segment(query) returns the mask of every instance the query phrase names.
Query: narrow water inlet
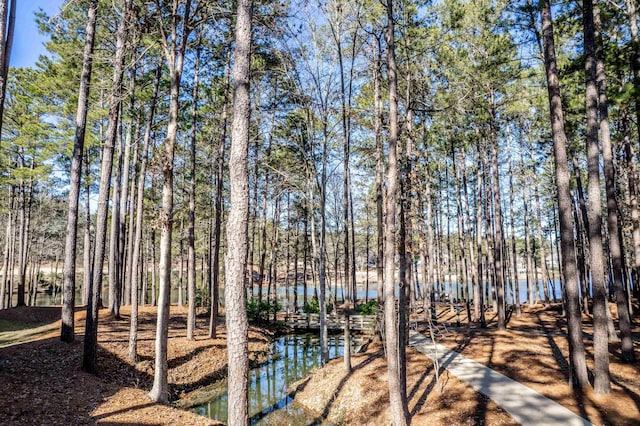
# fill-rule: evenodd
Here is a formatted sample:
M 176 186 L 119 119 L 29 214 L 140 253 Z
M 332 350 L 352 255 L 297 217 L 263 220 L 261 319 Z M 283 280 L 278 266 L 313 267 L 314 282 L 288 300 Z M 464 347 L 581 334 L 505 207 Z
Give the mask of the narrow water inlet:
M 269 359 L 261 366 L 250 371 L 249 376 L 249 413 L 251 424 L 276 425 L 288 424 L 295 425 L 318 424 L 317 420 L 303 409 L 292 404 L 292 399 L 287 390 L 295 382 L 303 378 L 313 369 L 320 366 L 320 344 L 318 334 L 299 334 L 280 337 L 271 343 Z M 193 409 L 197 414 L 227 423 L 227 392 Z M 328 343 L 330 358 L 336 358 L 343 356 L 344 342 L 342 335 L 330 335 Z M 352 353 L 360 344 L 359 339 L 352 338 Z

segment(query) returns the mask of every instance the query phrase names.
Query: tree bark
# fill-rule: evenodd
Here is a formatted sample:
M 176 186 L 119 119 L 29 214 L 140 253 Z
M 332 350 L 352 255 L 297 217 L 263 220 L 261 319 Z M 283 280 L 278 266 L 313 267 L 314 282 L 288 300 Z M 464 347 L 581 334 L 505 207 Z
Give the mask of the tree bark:
M 381 42 L 380 38 L 375 36 L 376 45 L 374 51 L 375 60 L 374 71 L 374 126 L 376 146 L 376 219 L 377 247 L 376 266 L 378 317 L 383 313 L 384 293 L 384 232 L 383 191 L 384 165 L 382 139 L 382 124 L 383 120 L 382 113 L 382 96 L 380 86 L 381 74 Z
M 247 425 L 249 420 L 248 405 L 248 328 L 245 304 L 246 294 L 244 289 L 246 261 L 248 201 L 248 181 L 247 156 L 249 137 L 251 56 L 252 8 L 252 0 L 239 0 L 237 5 L 236 42 L 232 75 L 234 90 L 233 115 L 231 135 L 230 164 L 235 165 L 230 170 L 230 209 L 227 228 L 227 244 L 225 278 L 225 290 L 228 362 L 228 423 L 240 426 Z
M 595 36 L 597 85 L 599 94 L 599 103 L 600 133 L 602 141 L 607 209 L 607 226 L 609 238 L 609 249 L 612 265 L 619 324 L 622 341 L 621 349 L 623 360 L 627 362 L 635 361 L 635 353 L 631 333 L 631 321 L 623 279 L 623 271 L 624 263 L 618 216 L 619 207 L 616 197 L 616 184 L 608 109 L 607 85 L 601 34 L 601 25 L 600 12 L 596 2 L 593 6 L 593 12 Z
M 3 254 L 2 279 L 0 294 L 0 309 L 4 309 L 10 306 L 6 299 L 11 300 L 12 295 L 9 291 L 9 265 L 11 246 L 11 237 L 13 233 L 12 225 L 13 219 L 14 194 L 15 194 L 14 188 L 12 184 L 10 191 L 10 198 L 5 231 L 5 246 Z
M 92 0 L 89 4 L 87 12 L 87 23 L 85 31 L 85 44 L 83 54 L 83 60 L 76 117 L 76 130 L 74 139 L 73 152 L 70 175 L 70 183 L 68 201 L 68 212 L 65 245 L 64 278 L 62 297 L 62 315 L 61 340 L 70 344 L 75 340 L 74 327 L 76 263 L 77 237 L 77 227 L 79 211 L 79 201 L 86 122 L 88 107 L 95 35 L 96 20 L 98 1 Z
M 125 254 L 127 230 L 127 204 L 130 198 L 129 189 L 131 154 L 132 141 L 134 137 L 134 127 L 136 127 L 133 117 L 135 113 L 135 91 L 136 71 L 135 66 L 131 71 L 129 83 L 130 96 L 129 103 L 129 114 L 131 117 L 126 131 L 122 173 L 120 185 L 119 210 L 119 218 L 117 222 L 118 228 L 118 239 L 116 255 L 117 257 L 117 287 L 120 293 L 120 302 L 126 305 L 130 305 L 130 282 L 124 279 L 126 275 L 126 269 L 128 266 L 125 261 Z M 136 150 L 133 151 L 134 159 L 136 156 Z M 130 203 L 129 209 L 133 208 Z M 129 214 L 133 214 L 132 210 Z
M 16 14 L 16 0 L 10 0 L 9 8 L 7 5 L 7 0 L 1 0 L 0 3 L 0 134 L 3 126 L 4 100 L 5 100 L 10 57 L 13 43 Z
M 520 289 L 518 277 L 518 269 L 517 252 L 515 234 L 515 215 L 513 207 L 514 197 L 514 190 L 513 177 L 510 142 L 511 142 L 511 137 L 510 134 L 507 140 L 508 145 L 507 148 L 508 177 L 509 175 L 509 213 L 510 219 L 511 249 L 512 263 L 513 270 L 512 272 L 513 276 L 514 302 L 517 317 L 521 316 L 520 293 L 519 289 Z
M 121 99 L 126 43 L 128 35 L 132 0 L 123 0 L 122 18 L 117 30 L 115 55 L 111 97 L 109 101 L 109 119 L 106 138 L 103 148 L 96 223 L 95 250 L 92 279 L 87 306 L 83 360 L 83 367 L 86 371 L 95 374 L 98 368 L 96 356 L 97 349 L 98 312 L 102 282 L 103 265 L 105 254 L 105 246 L 109 198 L 114 149 Z
M 196 321 L 196 308 L 195 304 L 196 292 L 196 264 L 195 231 L 196 207 L 195 202 L 196 180 L 196 153 L 198 109 L 199 74 L 200 68 L 201 37 L 199 33 L 194 68 L 193 92 L 192 95 L 193 101 L 191 131 L 190 162 L 189 205 L 189 219 L 187 236 L 188 248 L 188 270 L 187 277 L 188 281 L 187 285 L 188 299 L 187 336 L 187 340 L 193 340 L 194 336 Z
M 387 371 L 392 423 L 396 426 L 408 425 L 408 410 L 406 396 L 406 392 L 401 389 L 398 345 L 403 343 L 398 341 L 398 328 L 405 325 L 397 323 L 394 292 L 395 284 L 396 220 L 396 207 L 399 197 L 398 191 L 399 181 L 397 149 L 399 132 L 398 115 L 398 86 L 397 67 L 395 57 L 395 42 L 393 4 L 393 0 L 387 0 L 386 6 L 387 18 L 387 61 L 389 85 L 389 126 L 388 149 L 387 186 L 387 196 L 385 204 L 386 215 L 385 220 L 384 274 L 385 288 L 385 329 L 387 360 Z
M 209 333 L 210 338 L 216 338 L 216 330 L 218 314 L 219 296 L 219 262 L 221 242 L 220 233 L 221 235 L 222 201 L 225 149 L 227 130 L 228 114 L 229 74 L 229 64 L 227 67 L 222 116 L 222 134 L 220 139 L 218 148 L 216 182 L 215 207 L 214 236 L 215 244 L 213 248 L 213 252 L 211 268 L 213 268 L 212 281 L 212 294 Z M 251 282 L 253 282 L 253 272 L 251 269 Z
M 146 178 L 146 171 L 148 160 L 151 135 L 159 89 L 160 80 L 162 67 L 160 65 L 156 68 L 153 94 L 150 102 L 149 111 L 149 115 L 143 138 L 143 147 L 141 153 L 141 161 L 138 180 L 136 199 L 136 215 L 135 232 L 131 267 L 131 311 L 129 341 L 129 345 L 128 352 L 130 360 L 137 363 L 137 341 L 138 319 L 138 285 L 141 254 L 143 216 L 144 202 L 144 190 Z M 143 305 L 146 297 L 146 286 L 143 285 L 142 299 Z
M 161 231 L 160 246 L 159 279 L 159 293 L 156 330 L 155 349 L 155 362 L 153 387 L 149 393 L 150 398 L 157 402 L 166 403 L 168 399 L 168 365 L 167 360 L 168 330 L 170 311 L 171 273 L 171 257 L 173 218 L 173 207 L 174 155 L 178 129 L 179 97 L 186 44 L 189 36 L 191 18 L 190 14 L 191 0 L 185 0 L 183 16 L 177 16 L 177 9 L 173 11 L 171 22 L 171 40 L 163 39 L 163 48 L 170 72 L 170 96 L 167 129 L 160 166 L 163 174 L 162 203 L 160 214 Z M 181 36 L 176 36 L 179 31 Z
M 594 389 L 597 394 L 610 393 L 608 338 L 606 306 L 607 302 L 605 290 L 602 233 L 602 216 L 599 167 L 598 124 L 598 97 L 596 81 L 597 74 L 596 70 L 597 64 L 595 46 L 595 28 L 593 16 L 593 0 L 583 0 L 584 47 L 585 53 L 586 97 L 586 140 L 588 171 L 588 210 L 591 281 L 593 289 L 593 311 L 595 374 Z
M 85 187 L 84 192 L 85 200 L 85 216 L 84 233 L 83 256 L 83 274 L 82 297 L 82 304 L 86 305 L 88 300 L 89 289 L 92 273 L 92 262 L 93 258 L 92 254 L 91 235 L 91 221 L 90 198 L 90 184 L 89 173 L 87 173 L 85 177 Z M 89 151 L 84 155 L 85 165 L 85 170 L 90 170 L 90 164 Z
M 562 107 L 556 58 L 550 0 L 544 0 L 541 11 L 542 33 L 544 52 L 544 60 L 545 64 L 554 150 L 556 181 L 558 192 L 558 205 L 560 225 L 562 260 L 562 269 L 565 283 L 567 308 L 568 337 L 570 352 L 571 379 L 578 388 L 583 388 L 589 386 L 586 364 L 584 346 L 582 338 L 582 321 L 579 306 L 579 298 L 571 210 L 570 183 L 566 149 L 567 140 L 564 128 L 564 116 Z
M 505 286 L 503 274 L 503 242 L 502 219 L 502 213 L 499 174 L 498 149 L 497 131 L 496 127 L 495 118 L 494 92 L 491 92 L 491 105 L 490 122 L 492 143 L 491 147 L 493 178 L 493 195 L 495 223 L 494 266 L 496 298 L 498 318 L 498 330 L 506 330 L 505 295 Z
M 543 288 L 544 302 L 546 304 L 550 303 L 550 299 L 548 285 L 549 276 L 546 264 L 546 253 L 545 242 L 542 231 L 542 218 L 538 176 L 536 169 L 536 165 L 534 165 L 533 183 L 534 187 L 534 195 L 537 224 L 537 232 L 538 248 L 540 253 L 541 279 L 542 286 Z M 529 148 L 531 160 L 534 161 L 532 144 L 529 142 Z

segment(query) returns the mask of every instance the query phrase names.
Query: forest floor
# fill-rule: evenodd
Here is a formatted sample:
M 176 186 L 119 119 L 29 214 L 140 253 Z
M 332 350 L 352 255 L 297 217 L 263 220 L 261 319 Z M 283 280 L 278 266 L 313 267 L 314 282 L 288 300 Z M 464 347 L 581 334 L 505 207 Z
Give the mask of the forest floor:
M 68 345 L 59 341 L 60 307 L 17 308 L 0 311 L 0 424 L 15 425 L 39 424 L 56 425 L 105 424 L 153 425 L 160 424 L 193 425 L 216 424 L 216 422 L 178 408 L 185 399 L 197 398 L 195 390 L 203 388 L 226 375 L 226 344 L 222 322 L 218 327 L 218 340 L 207 339 L 207 317 L 200 313 L 195 341 L 185 339 L 187 309 L 172 306 L 169 345 L 169 376 L 172 405 L 155 405 L 146 395 L 152 384 L 156 308 L 140 307 L 139 362 L 134 364 L 127 359 L 129 311 L 125 306 L 119 321 L 105 310 L 101 310 L 98 361 L 101 370 L 97 377 L 80 370 L 85 313 L 81 308 L 76 314 L 76 343 Z M 438 342 L 534 389 L 595 424 L 640 425 L 640 362 L 626 364 L 620 363 L 620 343 L 611 343 L 612 394 L 600 397 L 589 390 L 575 392 L 568 385 L 566 326 L 557 305 L 546 307 L 524 308 L 521 318 L 511 315 L 507 332 L 495 331 L 495 316 L 489 311 L 487 329 L 469 327 L 464 322 L 460 328 L 453 327 L 457 317 L 447 306 L 439 309 L 438 324 L 448 324 L 450 330 L 437 338 Z M 389 424 L 386 366 L 383 347 L 378 343 L 370 343 L 363 353 L 352 355 L 352 373 L 344 374 L 341 359 L 334 360 L 297 385 L 296 401 L 316 413 L 318 420 L 344 424 Z M 513 420 L 492 401 L 445 371 L 436 382 L 431 360 L 416 351 L 408 349 L 408 383 L 409 407 L 414 425 L 514 424 Z M 252 326 L 250 336 L 251 360 L 257 364 L 266 357 L 273 331 Z M 584 315 L 588 367 L 593 368 L 590 317 Z M 636 326 L 634 333 L 636 349 L 640 356 L 640 327 Z M 419 326 L 418 331 L 428 334 L 427 330 Z
M 596 395 L 589 389 L 582 391 L 573 390 L 568 384 L 568 345 L 566 337 L 566 324 L 560 313 L 560 305 L 545 307 L 524 308 L 521 317 L 511 316 L 507 331 L 497 331 L 495 327 L 495 314 L 487 312 L 488 328 L 484 329 L 469 327 L 464 323 L 459 327 L 454 327 L 457 315 L 446 306 L 438 309 L 438 324 L 447 324 L 448 328 L 436 341 L 533 389 L 564 406 L 594 424 L 623 425 L 640 425 L 640 362 L 625 364 L 620 361 L 620 343 L 610 343 L 612 390 L 610 395 Z M 363 353 L 352 355 L 352 373 L 344 373 L 342 359 L 334 360 L 297 385 L 295 401 L 315 413 L 318 417 L 338 424 L 371 425 L 390 423 L 386 369 L 383 346 L 373 342 Z M 412 425 L 486 425 L 515 424 L 513 420 L 492 401 L 446 371 L 436 380 L 432 360 L 412 349 L 407 349 L 407 389 Z M 593 370 L 592 322 L 590 316 L 583 316 L 588 367 Z M 636 354 L 640 356 L 640 326 L 633 329 Z M 417 330 L 428 336 L 430 331 L 420 324 Z M 615 304 L 611 307 L 615 318 Z
M 129 307 L 122 307 L 120 320 L 116 319 L 105 309 L 100 311 L 98 361 L 100 372 L 96 377 L 81 370 L 85 313 L 81 308 L 76 313 L 76 343 L 64 344 L 59 340 L 60 320 L 60 307 L 26 307 L 0 310 L 0 425 L 81 425 L 85 424 L 132 425 L 215 425 L 214 421 L 174 407 L 175 403 L 188 393 L 226 376 L 226 342 L 223 325 L 219 322 L 217 339 L 208 339 L 208 317 L 202 312 L 197 321 L 196 339 L 192 341 L 185 339 L 187 308 L 171 307 L 168 356 L 171 405 L 154 404 L 147 396 L 153 381 L 155 325 L 156 309 L 151 307 L 140 307 L 138 343 L 139 362 L 132 364 L 128 358 L 129 320 Z M 272 330 L 250 327 L 249 346 L 252 363 L 260 363 L 267 356 Z

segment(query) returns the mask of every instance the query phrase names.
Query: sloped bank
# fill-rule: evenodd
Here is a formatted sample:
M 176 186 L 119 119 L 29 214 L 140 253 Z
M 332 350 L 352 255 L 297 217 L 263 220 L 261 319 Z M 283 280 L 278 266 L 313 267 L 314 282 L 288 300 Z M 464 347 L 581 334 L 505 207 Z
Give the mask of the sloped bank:
M 294 401 L 314 414 L 318 420 L 325 420 L 335 424 L 361 425 L 390 424 L 389 402 L 384 351 L 381 343 L 370 343 L 364 352 L 352 356 L 352 370 L 349 374 L 344 372 L 342 359 L 335 359 L 294 385 L 295 393 Z M 454 377 L 444 372 L 436 383 L 432 362 L 416 351 L 407 349 L 407 388 L 412 425 L 513 424 L 513 420 L 491 401 Z

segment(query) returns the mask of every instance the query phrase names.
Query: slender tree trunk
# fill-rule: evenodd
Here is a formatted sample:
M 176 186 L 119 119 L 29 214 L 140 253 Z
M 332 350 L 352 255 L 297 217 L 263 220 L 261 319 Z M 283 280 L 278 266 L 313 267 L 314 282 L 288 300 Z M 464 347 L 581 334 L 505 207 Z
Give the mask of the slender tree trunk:
M 633 284 L 637 288 L 640 282 L 640 209 L 638 199 L 638 189 L 637 173 L 635 165 L 634 152 L 631 143 L 629 124 L 628 116 L 624 116 L 622 126 L 623 126 L 624 140 L 625 160 L 627 168 L 627 173 L 629 197 L 629 207 L 632 225 L 633 259 L 631 261 L 631 271 Z M 630 302 L 631 294 L 627 296 L 629 297 L 628 302 Z
M 12 295 L 8 292 L 8 283 L 9 279 L 8 277 L 9 265 L 11 242 L 13 214 L 14 196 L 14 191 L 13 186 L 11 186 L 10 195 L 9 208 L 7 216 L 7 220 L 5 234 L 5 246 L 3 254 L 3 259 L 2 274 L 3 276 L 0 291 L 0 309 L 4 309 L 8 307 L 9 303 L 5 303 L 7 294 L 10 301 Z
M 299 261 L 300 247 L 299 222 L 296 222 L 295 229 L 294 257 L 293 261 L 294 263 L 294 269 L 293 292 L 293 312 L 294 314 L 298 312 L 298 285 Z
M 149 108 L 149 115 L 143 139 L 143 147 L 141 153 L 141 161 L 138 179 L 136 202 L 136 215 L 135 232 L 131 267 L 131 313 L 128 356 L 132 362 L 137 362 L 137 343 L 138 321 L 138 285 L 141 254 L 142 235 L 143 229 L 144 190 L 146 178 L 146 171 L 148 160 L 151 135 L 159 89 L 160 80 L 162 67 L 160 65 L 156 68 L 154 88 Z M 142 304 L 144 305 L 146 297 L 146 285 L 142 285 Z M 146 284 L 146 280 L 142 281 Z
M 16 0 L 1 0 L 0 3 L 0 135 L 2 130 L 3 122 L 4 104 L 6 93 L 8 71 L 13 41 L 16 16 Z M 9 1 L 9 7 L 6 6 Z
M 83 368 L 90 373 L 97 373 L 97 346 L 98 312 L 102 282 L 103 265 L 105 254 L 105 248 L 108 208 L 113 158 L 113 151 L 116 140 L 117 125 L 121 99 L 126 43 L 128 37 L 129 23 L 132 0 L 123 0 L 122 19 L 117 30 L 112 91 L 109 103 L 109 119 L 106 138 L 102 153 L 102 160 L 96 224 L 95 253 L 93 268 L 93 274 L 87 306 L 83 360 Z
M 199 33 L 197 51 L 195 59 L 194 71 L 193 90 L 192 96 L 193 101 L 191 131 L 190 162 L 190 179 L 188 191 L 189 193 L 189 219 L 187 236 L 188 248 L 188 281 L 187 285 L 188 299 L 187 340 L 193 340 L 196 322 L 196 308 L 195 304 L 196 292 L 196 260 L 195 237 L 195 222 L 196 216 L 195 211 L 196 207 L 195 202 L 196 180 L 196 153 L 198 109 L 198 99 L 201 41 L 201 37 Z
M 69 343 L 75 341 L 74 327 L 76 260 L 78 211 L 85 134 L 94 46 L 98 0 L 92 0 L 89 4 L 87 15 L 87 23 L 85 33 L 85 44 L 83 54 L 83 65 L 81 75 L 76 120 L 76 131 L 74 139 L 74 145 L 70 175 L 70 183 L 68 203 L 68 213 L 65 246 L 64 277 L 62 296 L 62 319 L 61 340 Z
M 640 39 L 638 35 L 638 30 L 636 6 L 636 2 L 633 0 L 625 0 L 626 6 L 627 16 L 629 20 L 629 28 L 631 36 L 632 48 L 630 54 L 630 62 L 633 73 L 634 92 L 634 96 L 636 116 L 636 124 L 640 122 L 640 91 L 638 90 L 640 87 Z M 638 131 L 638 137 L 640 140 L 640 124 L 639 123 Z
M 117 286 L 120 292 L 120 301 L 126 305 L 130 305 L 130 282 L 125 279 L 127 265 L 125 261 L 126 236 L 127 210 L 127 203 L 129 199 L 129 182 L 132 141 L 134 137 L 134 119 L 130 118 L 126 132 L 123 161 L 122 176 L 120 186 L 121 193 L 119 200 L 120 205 L 119 209 L 118 230 L 117 234 L 118 238 L 117 249 L 116 253 L 117 257 Z M 129 115 L 133 116 L 135 112 L 135 92 L 136 70 L 134 67 L 131 71 L 129 83 L 130 96 L 129 103 Z M 134 152 L 135 159 L 137 148 Z M 130 211 L 130 216 L 134 213 Z M 130 202 L 130 209 L 132 207 Z
M 397 148 L 399 132 L 398 119 L 397 68 L 395 58 L 395 40 L 393 6 L 393 0 L 387 0 L 387 63 L 389 79 L 389 132 L 388 147 L 387 196 L 385 204 L 386 215 L 385 220 L 384 276 L 385 286 L 385 329 L 387 360 L 387 371 L 391 412 L 391 419 L 394 426 L 408 425 L 408 409 L 406 397 L 406 392 L 401 389 L 400 377 L 399 352 L 398 327 L 404 327 L 404 324 L 398 324 L 396 316 L 394 290 L 395 286 L 396 212 L 396 204 L 399 198 L 398 190 L 399 182 Z
M 584 346 L 582 338 L 582 320 L 580 315 L 578 286 L 571 212 L 571 202 L 569 173 L 566 149 L 567 140 L 564 128 L 564 119 L 562 107 L 556 58 L 550 0 L 544 0 L 541 11 L 542 33 L 546 74 L 549 97 L 550 115 L 553 139 L 556 177 L 556 184 L 558 188 L 558 208 L 559 212 L 563 271 L 566 292 L 571 374 L 572 382 L 578 387 L 583 388 L 589 386 L 586 364 Z
M 320 187 L 318 188 L 320 200 L 320 231 L 319 246 L 315 241 L 316 232 L 315 227 L 315 213 L 311 211 L 312 219 L 312 236 L 314 248 L 314 255 L 318 269 L 319 285 L 320 289 L 319 293 L 319 311 L 320 342 L 321 360 L 323 366 L 329 361 L 327 316 L 326 301 L 326 261 L 327 257 L 326 250 L 326 196 L 328 144 L 329 140 L 327 119 L 323 119 L 322 165 Z M 314 200 L 313 195 L 309 199 Z M 344 286 L 343 288 L 343 298 L 344 296 Z M 318 295 L 316 291 L 315 298 Z
M 177 303 L 180 308 L 184 306 L 183 280 L 184 276 L 184 265 L 185 261 L 184 256 L 184 220 L 182 217 L 180 223 L 180 228 L 178 233 L 179 239 L 179 243 L 178 245 L 179 249 L 179 253 L 180 263 L 178 273 L 178 296 Z
M 483 270 L 482 265 L 483 252 L 482 233 L 482 174 L 481 159 L 478 158 L 476 185 L 475 207 L 476 213 L 475 221 L 476 231 L 476 257 L 475 261 L 477 280 L 474 284 L 474 308 L 475 320 L 480 322 L 482 328 L 486 328 L 486 323 L 484 313 Z M 479 145 L 478 150 L 478 156 L 481 157 L 481 148 Z
M 545 304 L 549 304 L 550 300 L 548 286 L 549 275 L 547 270 L 546 261 L 546 253 L 545 242 L 542 231 L 542 221 L 541 204 L 540 200 L 538 176 L 534 169 L 533 179 L 535 207 L 536 211 L 538 248 L 540 253 L 541 277 Z M 533 151 L 531 142 L 529 146 L 531 160 L 534 161 L 533 156 Z
M 228 355 L 228 423 L 240 426 L 247 425 L 249 420 L 248 405 L 248 328 L 245 304 L 246 293 L 244 287 L 245 279 L 247 234 L 248 190 L 247 156 L 249 135 L 250 101 L 250 70 L 252 0 L 239 0 L 237 8 L 236 35 L 236 42 L 232 75 L 234 90 L 233 117 L 231 132 L 230 164 L 235 165 L 230 170 L 230 201 L 231 209 L 228 217 L 225 280 L 225 290 Z
M 210 338 L 216 338 L 216 327 L 218 315 L 219 295 L 219 263 L 221 240 L 221 228 L 223 180 L 225 148 L 227 132 L 228 110 L 228 98 L 230 81 L 229 80 L 229 65 L 227 65 L 226 79 L 222 117 L 222 134 L 219 143 L 217 160 L 218 164 L 216 178 L 215 212 L 214 231 L 214 238 L 215 244 L 213 250 L 213 260 L 211 268 L 213 268 L 212 285 L 211 318 L 210 316 L 209 335 Z M 251 269 L 251 282 L 253 282 L 253 272 Z
M 602 222 L 599 163 L 598 130 L 598 96 L 596 83 L 597 65 L 595 43 L 595 32 L 593 16 L 593 5 L 592 0 L 583 0 L 584 45 L 585 55 L 586 90 L 586 137 L 588 172 L 588 212 L 591 279 L 594 297 L 593 304 L 595 376 L 594 387 L 595 392 L 599 394 L 610 392 L 609 361 L 606 306 L 607 302 L 605 291 L 602 234 L 601 226 Z
M 13 302 L 15 270 L 15 258 L 17 223 L 17 211 L 16 214 L 13 214 L 12 231 L 10 235 L 9 253 L 8 270 L 8 279 L 9 277 L 8 287 L 7 308 L 11 308 L 13 306 Z M 15 190 L 17 189 L 13 185 L 11 189 L 13 199 L 10 207 L 10 211 L 15 211 L 16 207 L 15 206 L 16 201 Z
M 118 254 L 119 238 L 120 205 L 122 169 L 122 131 L 122 105 L 120 105 L 116 135 L 116 165 L 115 176 L 113 182 L 113 200 L 111 208 L 111 220 L 109 242 L 108 271 L 109 308 L 116 318 L 120 319 L 119 310 L 122 302 L 121 298 L 122 294 L 119 276 L 120 267 Z
M 86 175 L 84 195 L 85 195 L 85 220 L 84 233 L 83 256 L 83 274 L 82 297 L 82 303 L 86 306 L 88 299 L 89 289 L 92 273 L 92 260 L 91 229 L 90 191 L 90 180 L 88 179 L 90 166 L 89 152 L 84 155 Z
M 376 145 L 376 223 L 377 245 L 376 265 L 377 299 L 378 308 L 377 313 L 378 318 L 383 313 L 384 293 L 384 229 L 383 224 L 384 220 L 383 203 L 383 177 L 384 167 L 382 137 L 382 96 L 380 86 L 381 74 L 381 42 L 380 38 L 375 36 L 376 45 L 374 52 L 375 57 L 374 74 L 374 125 Z M 378 322 L 382 323 L 380 317 Z
M 18 266 L 17 305 L 18 307 L 26 305 L 25 300 L 25 277 L 23 271 L 26 267 L 26 259 L 24 255 L 26 248 L 26 197 L 25 193 L 26 191 L 24 181 L 20 185 L 19 217 L 18 240 Z
M 509 213 L 510 219 L 509 230 L 511 237 L 511 250 L 513 273 L 513 279 L 514 299 L 516 314 L 518 317 L 521 315 L 520 294 L 519 288 L 520 289 L 518 277 L 518 263 L 515 233 L 515 215 L 513 207 L 514 195 L 513 175 L 512 166 L 510 141 L 511 143 L 511 137 L 510 134 L 506 142 L 508 143 L 507 150 L 508 175 L 509 177 Z
M 528 301 L 529 307 L 533 307 L 535 303 L 534 291 L 537 280 L 537 274 L 534 268 L 534 263 L 532 258 L 531 241 L 529 226 L 529 219 L 530 219 L 528 207 L 529 203 L 527 194 L 523 194 L 524 224 L 524 232 L 526 259 L 526 274 Z M 522 165 L 524 168 L 524 161 Z
M 631 321 L 623 279 L 623 258 L 618 217 L 618 205 L 616 197 L 615 174 L 608 110 L 607 86 L 601 35 L 601 25 L 600 12 L 596 2 L 593 6 L 593 11 L 597 66 L 596 64 L 597 82 L 599 97 L 599 103 L 600 131 L 602 142 L 607 208 L 607 226 L 609 237 L 609 251 L 612 263 L 614 286 L 617 305 L 619 325 L 622 339 L 622 359 L 628 363 L 636 360 L 631 333 Z
M 491 92 L 491 107 L 490 122 L 492 143 L 491 146 L 493 178 L 493 192 L 495 223 L 494 265 L 494 271 L 496 278 L 495 284 L 498 319 L 498 330 L 506 330 L 505 297 L 505 289 L 503 273 L 503 245 L 502 214 L 501 199 L 499 177 L 498 149 L 497 131 L 495 121 L 495 107 L 493 103 L 494 92 Z
M 172 36 L 170 41 L 165 39 L 163 48 L 170 72 L 170 95 L 167 130 L 163 153 L 160 167 L 163 173 L 162 206 L 160 213 L 161 228 L 159 274 L 159 293 L 156 330 L 154 379 L 153 386 L 149 394 L 150 398 L 157 402 L 167 402 L 168 398 L 167 355 L 168 327 L 170 312 L 171 270 L 171 254 L 173 219 L 173 209 L 174 155 L 178 129 L 179 97 L 186 44 L 189 36 L 191 18 L 190 14 L 191 0 L 186 0 L 184 4 L 184 11 L 179 20 L 177 15 L 172 16 L 171 28 Z M 179 40 L 175 35 L 180 32 Z

